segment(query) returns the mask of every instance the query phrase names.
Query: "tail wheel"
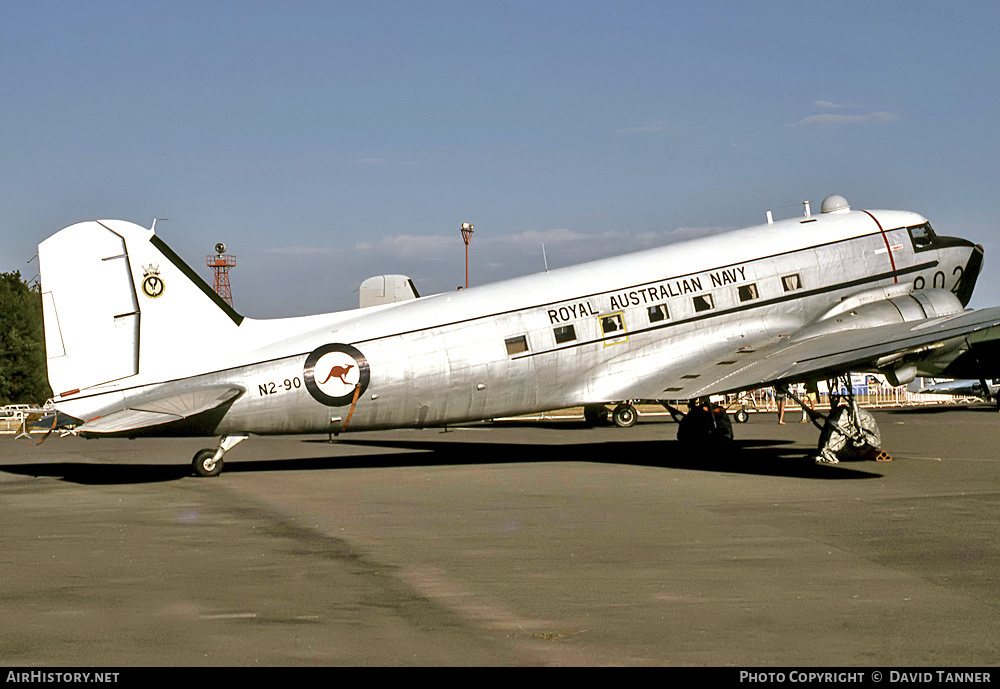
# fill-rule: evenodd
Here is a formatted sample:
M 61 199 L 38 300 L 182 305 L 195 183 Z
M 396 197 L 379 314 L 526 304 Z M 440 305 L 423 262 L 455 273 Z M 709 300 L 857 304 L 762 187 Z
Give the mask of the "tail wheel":
M 196 454 L 193 460 L 193 468 L 195 475 L 203 477 L 209 477 L 218 476 L 221 472 L 223 468 L 223 461 L 221 457 L 217 460 L 214 459 L 216 452 L 214 449 L 203 449 Z
M 633 426 L 637 421 L 638 415 L 634 406 L 630 404 L 620 404 L 612 411 L 612 419 L 616 426 L 623 428 L 627 428 Z

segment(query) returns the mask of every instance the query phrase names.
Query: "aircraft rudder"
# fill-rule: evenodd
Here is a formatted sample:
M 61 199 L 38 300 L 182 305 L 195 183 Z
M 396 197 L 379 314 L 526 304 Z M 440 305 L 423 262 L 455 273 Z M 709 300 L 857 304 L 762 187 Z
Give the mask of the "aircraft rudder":
M 56 394 L 72 389 L 81 389 L 135 375 L 138 370 L 139 309 L 129 266 L 125 239 L 96 222 L 90 221 L 69 226 L 39 244 L 39 256 L 47 362 L 50 385 Z

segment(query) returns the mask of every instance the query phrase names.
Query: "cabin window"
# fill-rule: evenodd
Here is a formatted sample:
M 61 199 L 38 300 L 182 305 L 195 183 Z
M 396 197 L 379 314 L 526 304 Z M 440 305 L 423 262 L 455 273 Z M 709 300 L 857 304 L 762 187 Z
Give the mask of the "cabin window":
M 785 292 L 801 289 L 802 285 L 800 275 L 797 273 L 792 275 L 782 276 L 782 282 Z
M 624 332 L 624 326 L 621 312 L 602 317 L 601 322 L 602 333 L 606 335 Z
M 659 322 L 665 320 L 669 317 L 667 308 L 665 304 L 659 304 L 648 307 L 648 318 L 650 323 Z
M 758 289 L 755 283 L 741 286 L 738 289 L 738 294 L 740 302 L 745 302 L 759 298 L 759 294 Z
M 576 340 L 577 338 L 574 325 L 571 324 L 554 328 L 555 343 L 559 344 Z
M 627 342 L 628 338 L 623 318 L 622 312 L 618 312 L 600 317 L 601 330 L 604 337 L 604 345 L 607 346 Z
M 924 224 L 907 227 L 908 232 L 915 252 L 925 251 L 933 248 L 935 244 L 936 236 L 930 224 L 925 222 Z
M 525 334 L 514 337 L 505 339 L 506 350 L 508 355 L 514 355 L 528 351 L 528 346 Z
M 704 294 L 693 297 L 693 302 L 696 313 L 710 310 L 714 308 L 714 303 L 711 294 Z

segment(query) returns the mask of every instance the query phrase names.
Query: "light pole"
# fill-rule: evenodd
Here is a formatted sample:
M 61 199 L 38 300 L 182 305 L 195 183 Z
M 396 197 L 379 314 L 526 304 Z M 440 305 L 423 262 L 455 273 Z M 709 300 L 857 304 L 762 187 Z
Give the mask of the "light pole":
M 463 239 L 465 246 L 465 260 L 466 264 L 465 277 L 465 288 L 468 288 L 469 284 L 468 269 L 468 248 L 473 232 L 473 224 L 469 223 L 463 223 L 461 229 Z

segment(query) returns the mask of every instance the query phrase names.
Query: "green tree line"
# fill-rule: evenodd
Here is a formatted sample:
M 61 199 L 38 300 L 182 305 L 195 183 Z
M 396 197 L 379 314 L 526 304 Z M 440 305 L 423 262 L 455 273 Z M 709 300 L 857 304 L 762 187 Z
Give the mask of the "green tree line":
M 23 281 L 19 271 L 0 273 L 0 405 L 12 403 L 32 403 L 41 404 L 51 397 L 52 393 L 47 380 L 41 296 L 40 289 Z

